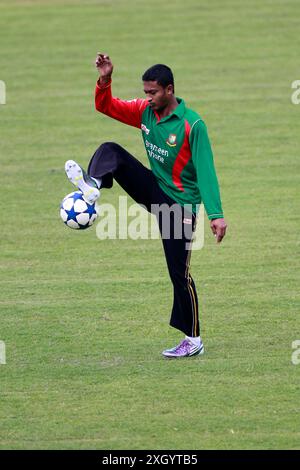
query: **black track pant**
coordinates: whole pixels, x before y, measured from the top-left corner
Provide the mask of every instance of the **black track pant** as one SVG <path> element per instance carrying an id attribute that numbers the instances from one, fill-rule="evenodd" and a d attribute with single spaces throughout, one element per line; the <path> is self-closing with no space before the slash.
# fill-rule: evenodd
<path id="1" fill-rule="evenodd" d="M 135 158 L 119 145 L 112 142 L 108 142 L 101 145 L 94 154 L 89 164 L 88 174 L 96 178 L 102 178 L 102 187 L 109 188 L 113 186 L 113 179 L 138 203 L 146 207 L 148 211 L 156 214 L 162 238 L 164 250 L 168 268 L 174 291 L 174 299 L 170 322 L 171 326 L 183 332 L 188 336 L 199 336 L 200 332 L 197 295 L 195 286 L 189 272 L 190 257 L 191 253 L 190 243 L 196 222 L 194 214 L 185 211 L 169 197 L 165 193 L 159 186 L 152 172 L 144 166 Z M 166 217 L 164 212 L 157 212 L 157 207 L 163 204 L 173 208 L 170 219 L 171 223 L 164 223 Z"/>

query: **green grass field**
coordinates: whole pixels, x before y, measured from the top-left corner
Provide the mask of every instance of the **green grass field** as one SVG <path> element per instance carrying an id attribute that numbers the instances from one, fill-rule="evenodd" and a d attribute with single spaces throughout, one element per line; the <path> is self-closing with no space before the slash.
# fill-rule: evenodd
<path id="1" fill-rule="evenodd" d="M 298 0 L 229 0 L 175 0 L 170 3 L 157 0 L 18 1 L 0 0 L 0 79 L 7 85 L 6 105 L 0 105 L 1 206 L 0 339 L 6 344 L 6 364 L 0 365 L 0 449 L 300 449 L 299 413 L 300 367 L 291 363 L 292 341 L 300 339 L 299 310 L 299 163 L 300 107 L 291 103 L 291 83 L 300 78 L 298 38 L 300 7 Z M 93 64 L 97 50 L 108 52 L 114 63 L 114 94 L 123 98 L 142 96 L 141 74 L 155 62 L 167 63 L 174 69 L 177 94 L 202 115 L 209 128 L 229 231 L 222 245 L 217 246 L 206 220 L 204 248 L 192 256 L 192 273 L 198 288 L 205 356 L 189 360 L 167 361 L 160 356 L 163 348 L 173 346 L 182 336 L 168 326 L 172 294 L 160 240 L 98 240 L 95 227 L 80 233 L 66 228 L 59 219 L 58 206 L 63 196 L 72 190 L 63 171 L 65 159 L 74 158 L 84 165 L 102 141 L 115 140 L 147 164 L 139 131 L 108 119 L 94 111 L 93 94 L 97 74 Z M 103 190 L 101 202 L 116 202 L 122 190 L 116 184 L 111 191 Z"/>

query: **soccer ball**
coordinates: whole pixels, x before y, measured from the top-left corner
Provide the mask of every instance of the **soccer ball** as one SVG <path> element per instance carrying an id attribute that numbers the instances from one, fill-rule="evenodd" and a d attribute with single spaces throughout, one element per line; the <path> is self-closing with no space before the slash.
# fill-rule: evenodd
<path id="1" fill-rule="evenodd" d="M 60 208 L 60 214 L 61 218 L 66 225 L 71 228 L 80 230 L 85 229 L 91 226 L 94 222 L 98 215 L 96 209 L 95 204 L 89 204 L 83 199 L 83 195 L 80 191 L 76 191 L 69 194 L 65 197 L 61 203 Z"/>

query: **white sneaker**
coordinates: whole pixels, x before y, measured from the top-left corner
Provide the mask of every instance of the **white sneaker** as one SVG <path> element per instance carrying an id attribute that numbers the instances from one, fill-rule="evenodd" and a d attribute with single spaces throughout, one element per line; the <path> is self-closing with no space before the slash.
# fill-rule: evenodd
<path id="1" fill-rule="evenodd" d="M 95 181 L 73 160 L 68 160 L 65 164 L 65 171 L 69 180 L 83 193 L 83 197 L 86 202 L 93 205 L 100 195 L 100 192 Z"/>

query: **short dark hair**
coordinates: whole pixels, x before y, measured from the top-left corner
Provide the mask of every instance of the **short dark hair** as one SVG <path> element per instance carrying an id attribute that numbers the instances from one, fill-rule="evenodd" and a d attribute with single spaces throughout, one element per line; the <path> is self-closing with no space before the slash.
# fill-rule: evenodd
<path id="1" fill-rule="evenodd" d="M 151 67 L 145 71 L 142 77 L 143 82 L 144 81 L 156 81 L 157 83 L 165 88 L 166 87 L 170 84 L 173 85 L 173 90 L 174 88 L 174 79 L 172 71 L 169 67 L 163 64 L 156 64 Z"/>

